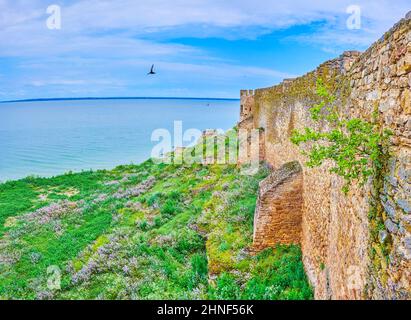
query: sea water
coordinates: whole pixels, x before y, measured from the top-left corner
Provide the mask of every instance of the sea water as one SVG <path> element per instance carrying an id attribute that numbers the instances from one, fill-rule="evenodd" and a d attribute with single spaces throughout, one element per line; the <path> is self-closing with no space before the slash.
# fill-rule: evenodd
<path id="1" fill-rule="evenodd" d="M 152 131 L 161 128 L 168 129 L 173 136 L 174 121 L 182 121 L 183 130 L 192 128 L 203 130 L 211 128 L 227 130 L 235 126 L 239 116 L 239 100 L 175 99 L 146 99 L 134 99 L 62 100 L 0 103 L 0 181 L 19 179 L 31 175 L 48 177 L 71 171 L 75 172 L 83 170 L 109 169 L 121 164 L 140 163 L 150 157 L 151 150 L 159 142 L 151 141 Z"/>

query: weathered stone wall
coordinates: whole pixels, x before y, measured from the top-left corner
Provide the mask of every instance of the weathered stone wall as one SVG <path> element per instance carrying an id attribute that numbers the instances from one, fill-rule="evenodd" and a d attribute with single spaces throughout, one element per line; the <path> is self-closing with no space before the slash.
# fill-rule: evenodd
<path id="1" fill-rule="evenodd" d="M 254 105 L 254 91 L 252 90 L 241 90 L 240 94 L 241 98 L 240 111 L 240 121 L 242 121 L 249 117 L 252 113 L 252 109 Z"/>
<path id="2" fill-rule="evenodd" d="M 253 120 L 252 115 L 239 123 L 239 128 L 240 128 L 238 136 L 239 144 L 239 152 L 237 162 L 239 165 L 248 164 L 254 164 L 258 167 L 259 163 L 265 160 L 265 132 L 263 128 L 259 128 L 257 129 L 253 128 Z"/>
<path id="3" fill-rule="evenodd" d="M 303 164 L 306 160 L 298 148 L 289 141 L 293 130 L 313 125 L 308 110 L 317 100 L 315 89 L 316 78 L 321 77 L 330 91 L 335 94 L 342 113 L 348 117 L 358 117 L 369 120 L 376 111 L 380 120 L 381 128 L 390 128 L 393 132 L 391 158 L 382 183 L 371 182 L 364 188 L 353 184 L 348 195 L 341 193 L 342 179 L 328 172 L 330 164 L 311 169 L 303 166 L 303 193 L 302 236 L 301 241 L 304 263 L 308 277 L 315 288 L 315 297 L 320 299 L 401 298 L 411 298 L 410 284 L 411 280 L 411 119 L 410 87 L 411 83 L 411 21 L 409 18 L 401 21 L 364 53 L 346 52 L 340 58 L 326 62 L 314 71 L 294 80 L 288 80 L 274 87 L 256 90 L 252 98 L 248 95 L 242 95 L 242 104 L 248 107 L 242 109 L 240 127 L 247 122 L 247 127 L 260 128 L 265 129 L 265 160 L 275 168 L 293 160 Z"/>
<path id="4" fill-rule="evenodd" d="M 302 192 L 303 183 L 302 168 L 298 162 L 292 162 L 282 166 L 280 169 L 276 170 L 260 183 L 257 204 L 255 212 L 254 223 L 253 250 L 259 251 L 268 247 L 272 247 L 279 243 L 284 244 L 299 244 L 301 240 L 302 207 L 303 203 Z"/>

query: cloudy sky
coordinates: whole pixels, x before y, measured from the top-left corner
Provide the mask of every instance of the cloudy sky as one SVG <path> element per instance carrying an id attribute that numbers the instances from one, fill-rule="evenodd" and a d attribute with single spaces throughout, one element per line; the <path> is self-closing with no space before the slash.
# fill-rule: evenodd
<path id="1" fill-rule="evenodd" d="M 345 50 L 364 50 L 411 9 L 410 0 L 319 0 L 315 1 L 301 0 L 276 1 L 272 0 L 132 0 L 61 0 L 0 0 L 0 100 L 61 97 L 148 96 L 199 97 L 238 97 L 238 89 L 271 86 L 284 78 L 297 76 L 311 70 L 325 60 L 336 57 Z M 50 16 L 46 9 L 51 5 L 58 5 L 61 9 L 61 29 L 49 29 L 46 24 Z M 361 29 L 347 28 L 347 21 L 351 15 L 346 9 L 354 4 L 361 8 Z M 158 72 L 157 76 L 145 76 L 153 62 Z"/>

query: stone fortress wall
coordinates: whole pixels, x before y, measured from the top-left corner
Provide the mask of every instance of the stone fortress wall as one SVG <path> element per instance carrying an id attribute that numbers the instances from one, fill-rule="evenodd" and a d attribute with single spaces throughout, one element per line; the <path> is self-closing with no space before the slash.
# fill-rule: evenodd
<path id="1" fill-rule="evenodd" d="M 263 160 L 276 170 L 261 184 L 255 217 L 254 245 L 257 250 L 279 243 L 301 243 L 304 265 L 317 299 L 411 299 L 411 77 L 411 15 L 409 14 L 364 53 L 346 52 L 338 58 L 320 65 L 316 70 L 296 79 L 288 79 L 276 86 L 262 89 L 241 91 L 241 107 L 239 129 L 259 129 L 263 134 Z M 382 184 L 377 187 L 377 194 L 371 182 L 365 188 L 353 184 L 347 196 L 341 192 L 342 178 L 328 172 L 330 163 L 317 168 L 307 168 L 300 149 L 289 141 L 293 130 L 314 126 L 307 109 L 319 100 L 315 93 L 316 80 L 319 76 L 336 97 L 341 111 L 347 118 L 354 117 L 371 120 L 374 113 L 378 111 L 379 125 L 393 132 L 391 154 Z M 379 220 L 369 218 L 372 210 L 377 212 Z"/>

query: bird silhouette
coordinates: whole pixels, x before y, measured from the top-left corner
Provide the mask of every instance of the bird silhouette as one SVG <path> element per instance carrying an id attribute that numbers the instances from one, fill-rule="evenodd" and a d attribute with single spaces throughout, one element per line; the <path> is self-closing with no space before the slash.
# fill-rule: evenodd
<path id="1" fill-rule="evenodd" d="M 148 75 L 153 75 L 157 73 L 154 71 L 154 63 L 151 67 L 151 69 L 149 73 L 146 74 Z"/>

